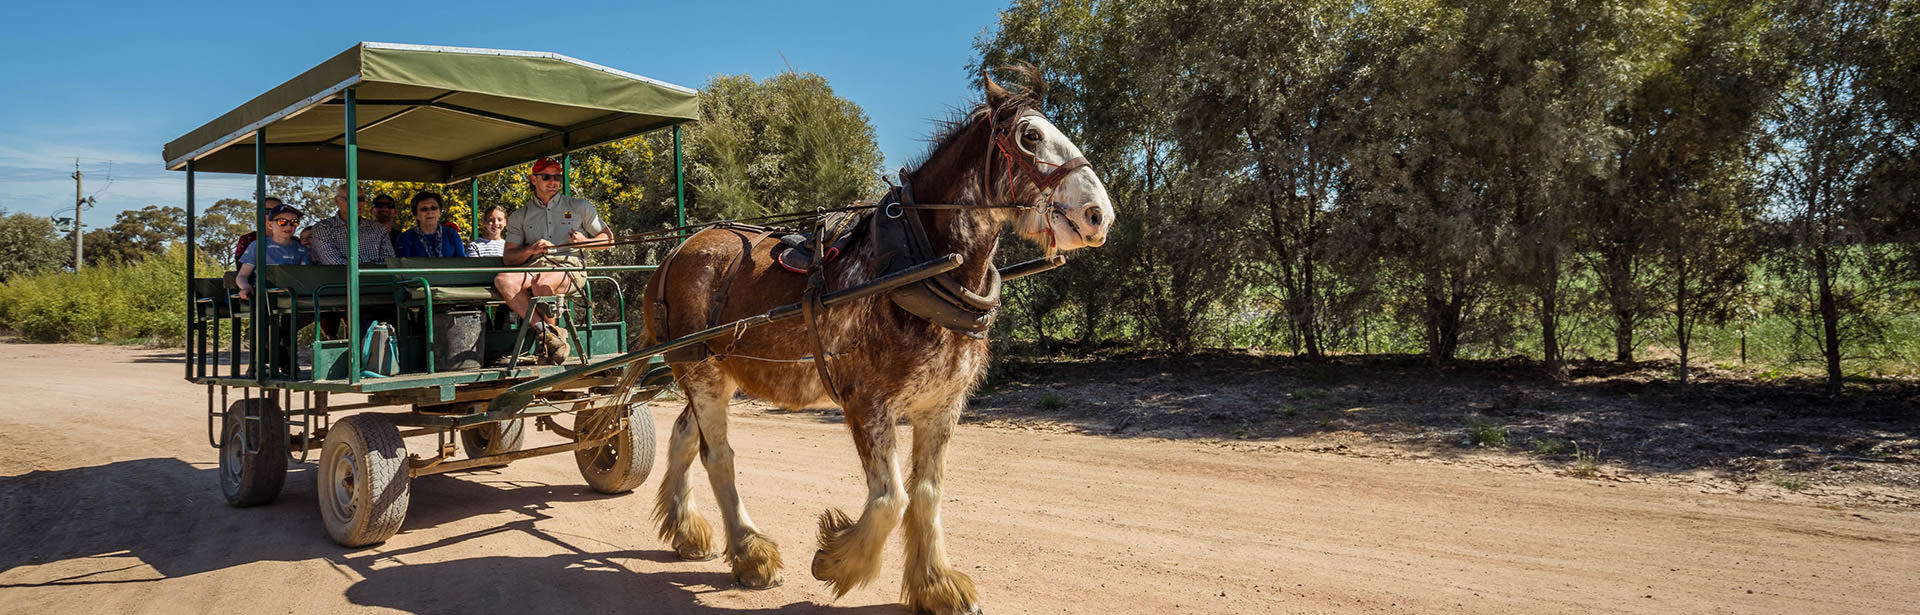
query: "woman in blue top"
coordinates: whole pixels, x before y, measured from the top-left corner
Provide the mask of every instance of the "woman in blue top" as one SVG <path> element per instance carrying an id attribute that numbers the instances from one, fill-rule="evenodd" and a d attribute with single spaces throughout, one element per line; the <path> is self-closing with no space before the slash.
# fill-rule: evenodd
<path id="1" fill-rule="evenodd" d="M 282 205 L 268 211 L 268 241 L 257 241 L 250 244 L 240 256 L 236 282 L 239 287 L 238 298 L 248 299 L 252 292 L 252 279 L 256 258 L 261 258 L 263 265 L 303 265 L 312 264 L 308 249 L 293 237 L 302 215 L 299 210 L 291 206 Z M 264 248 L 264 253 L 256 252 Z"/>
<path id="2" fill-rule="evenodd" d="M 416 227 L 400 233 L 394 239 L 395 254 L 400 257 L 467 257 L 466 245 L 456 227 L 440 225 L 441 197 L 433 192 L 420 192 L 413 197 L 410 204 L 416 223 Z"/>

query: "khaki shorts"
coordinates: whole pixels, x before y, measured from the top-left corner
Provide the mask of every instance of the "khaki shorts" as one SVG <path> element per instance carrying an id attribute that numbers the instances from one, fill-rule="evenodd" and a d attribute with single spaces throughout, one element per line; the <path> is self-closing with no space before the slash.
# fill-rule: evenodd
<path id="1" fill-rule="evenodd" d="M 533 257 L 523 266 L 532 267 L 545 267 L 578 269 L 584 266 L 584 260 L 578 256 L 567 256 L 546 254 Z M 569 288 L 565 291 L 569 293 L 579 291 L 584 288 L 586 281 L 586 273 L 581 271 L 567 271 Z"/>

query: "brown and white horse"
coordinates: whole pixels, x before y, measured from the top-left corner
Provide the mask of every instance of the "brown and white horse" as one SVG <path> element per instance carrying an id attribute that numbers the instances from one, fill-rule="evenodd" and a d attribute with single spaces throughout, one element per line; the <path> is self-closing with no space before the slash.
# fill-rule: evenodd
<path id="1" fill-rule="evenodd" d="M 675 376 L 689 402 L 671 430 L 666 469 L 654 511 L 661 538 L 686 560 L 713 557 L 712 528 L 694 508 L 688 471 L 697 455 L 703 462 L 725 525 L 725 552 L 736 580 L 751 589 L 781 584 L 782 559 L 776 544 L 756 529 L 736 488 L 733 451 L 728 442 L 728 404 L 738 390 L 788 408 L 824 406 L 839 399 L 864 471 L 869 493 L 857 521 L 832 508 L 822 514 L 811 573 L 840 595 L 874 580 L 881 567 L 881 554 L 888 535 L 904 521 L 905 567 L 901 600 L 913 610 L 936 613 L 979 612 L 973 581 L 947 562 L 939 516 L 947 444 L 968 397 L 988 365 L 988 341 L 938 326 L 901 308 L 884 295 L 828 308 L 818 319 L 820 341 L 831 358 L 832 395 L 812 365 L 792 360 L 816 354 L 806 320 L 796 319 L 750 329 L 710 342 L 706 360 L 675 364 Z M 986 102 L 946 128 L 922 164 L 901 174 L 914 203 L 950 205 L 945 208 L 904 208 L 904 216 L 920 216 L 934 254 L 958 253 L 966 260 L 949 275 L 975 294 L 998 296 L 994 262 L 1000 229 L 1011 223 L 1026 237 L 1056 250 L 1102 245 L 1115 215 L 1106 189 L 1073 142 L 1036 110 L 1038 74 L 1026 69 L 1033 90 L 1009 90 L 983 78 Z M 655 343 L 754 315 L 801 299 L 808 282 L 774 263 L 775 242 L 750 229 L 718 228 L 695 234 L 670 254 L 648 284 L 645 303 L 649 339 Z M 875 245 L 871 234 L 824 268 L 825 292 L 848 288 L 879 276 L 871 262 Z M 896 462 L 896 423 L 903 418 L 912 425 L 912 465 L 905 481 Z"/>

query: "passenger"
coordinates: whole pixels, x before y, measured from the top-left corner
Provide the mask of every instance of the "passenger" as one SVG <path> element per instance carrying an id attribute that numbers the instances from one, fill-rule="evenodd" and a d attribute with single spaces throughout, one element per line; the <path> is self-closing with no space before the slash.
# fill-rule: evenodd
<path id="1" fill-rule="evenodd" d="M 493 205 L 483 212 L 481 218 L 481 227 L 476 238 L 468 244 L 468 255 L 472 257 L 502 257 L 505 243 L 501 236 L 506 226 L 508 214 L 505 208 L 498 205 Z"/>
<path id="2" fill-rule="evenodd" d="M 442 204 L 440 195 L 424 191 L 415 195 L 409 203 L 416 222 L 415 228 L 401 232 L 396 236 L 394 248 L 398 257 L 467 257 L 466 246 L 457 228 L 440 224 Z"/>
<path id="3" fill-rule="evenodd" d="M 257 238 L 255 231 L 249 231 L 237 238 L 233 252 L 236 265 L 239 261 L 240 256 Z M 267 197 L 262 200 L 261 212 L 270 212 L 274 209 L 284 204 L 278 197 Z M 251 225 L 253 220 L 247 220 L 244 224 Z"/>
<path id="4" fill-rule="evenodd" d="M 593 202 L 561 194 L 561 165 L 550 158 L 542 158 L 534 163 L 530 176 L 532 196 L 509 216 L 502 236 L 504 241 L 503 258 L 507 266 L 578 268 L 585 264 L 578 252 L 583 246 L 557 249 L 555 245 L 589 243 L 602 244 L 611 241 L 611 232 L 600 219 Z M 494 283 L 509 307 L 539 336 L 541 358 L 552 364 L 561 364 L 570 352 L 567 332 L 555 323 L 551 313 L 528 313 L 534 297 L 562 295 L 584 283 L 584 271 L 546 273 L 518 272 L 497 274 Z"/>
<path id="5" fill-rule="evenodd" d="M 269 240 L 265 242 L 253 242 L 239 257 L 240 265 L 236 280 L 239 287 L 238 298 L 249 299 L 253 290 L 252 281 L 257 251 L 264 247 L 264 253 L 257 256 L 263 260 L 262 265 L 301 265 L 312 264 L 307 248 L 294 239 L 294 232 L 302 216 L 302 212 L 290 206 L 282 205 L 269 212 Z"/>
<path id="6" fill-rule="evenodd" d="M 312 225 L 308 232 L 314 263 L 326 265 L 347 265 L 348 233 L 345 219 L 348 215 L 347 186 L 343 182 L 336 191 L 335 202 L 339 215 L 321 220 Z M 394 255 L 393 244 L 384 227 L 374 219 L 362 217 L 359 224 L 359 258 L 362 263 L 386 264 Z"/>
<path id="7" fill-rule="evenodd" d="M 397 206 L 394 198 L 386 194 L 379 194 L 373 198 L 370 212 L 373 218 L 377 222 L 386 230 L 387 238 L 390 243 L 397 241 L 400 231 L 396 222 Z"/>

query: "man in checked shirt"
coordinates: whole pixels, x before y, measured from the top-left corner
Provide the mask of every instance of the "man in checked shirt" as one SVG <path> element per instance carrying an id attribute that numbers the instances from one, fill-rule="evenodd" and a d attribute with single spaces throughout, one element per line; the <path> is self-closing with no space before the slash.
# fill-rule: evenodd
<path id="1" fill-rule="evenodd" d="M 335 200 L 337 215 L 314 223 L 308 232 L 313 261 L 317 264 L 328 265 L 347 265 L 348 240 L 347 223 L 348 209 L 347 184 L 343 182 L 337 187 Z M 359 218 L 359 259 L 361 263 L 385 264 L 396 255 L 388 234 L 388 229 L 368 214 Z M 391 210 L 394 205 L 389 198 L 384 205 Z"/>

